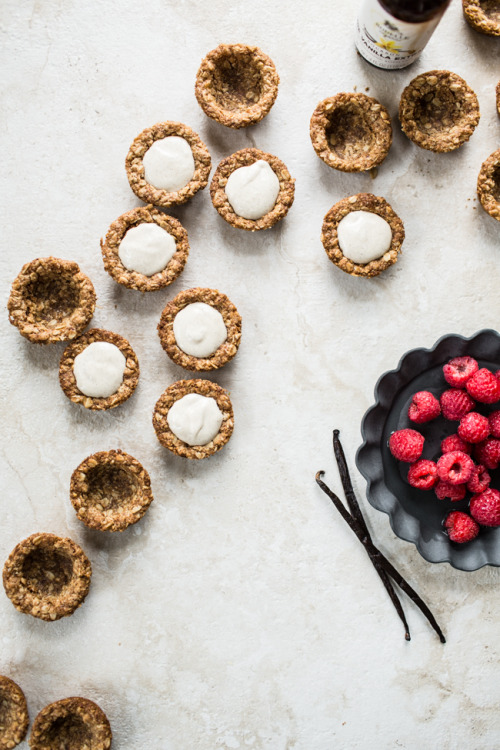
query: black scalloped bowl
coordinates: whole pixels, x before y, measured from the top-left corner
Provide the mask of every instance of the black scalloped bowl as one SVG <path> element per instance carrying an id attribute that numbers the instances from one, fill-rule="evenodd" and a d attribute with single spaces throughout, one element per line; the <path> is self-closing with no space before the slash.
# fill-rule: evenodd
<path id="1" fill-rule="evenodd" d="M 453 567 L 465 571 L 473 571 L 485 565 L 500 566 L 500 528 L 481 528 L 478 537 L 469 543 L 459 544 L 451 542 L 443 529 L 443 521 L 449 510 L 467 510 L 469 498 L 456 502 L 438 500 L 433 491 L 423 491 L 409 486 L 406 477 L 409 465 L 398 462 L 389 454 L 388 441 L 392 431 L 413 425 L 407 417 L 407 410 L 413 394 L 420 390 L 429 390 L 437 396 L 448 387 L 442 373 L 442 367 L 450 358 L 468 355 L 478 360 L 480 366 L 495 370 L 500 369 L 500 334 L 493 330 L 483 330 L 468 338 L 458 335 L 447 335 L 438 340 L 431 349 L 413 349 L 402 357 L 397 368 L 382 375 L 375 386 L 375 403 L 366 413 L 362 421 L 361 432 L 364 441 L 356 455 L 357 467 L 367 482 L 367 499 L 373 507 L 388 514 L 393 532 L 402 539 L 414 543 L 423 558 L 432 563 L 449 562 Z M 446 435 L 456 433 L 457 423 L 440 418 L 416 427 L 426 438 L 422 457 L 435 460 L 439 454 L 440 442 Z M 492 480 L 492 486 L 500 487 L 500 477 Z M 499 408 L 497 403 L 488 410 Z"/>

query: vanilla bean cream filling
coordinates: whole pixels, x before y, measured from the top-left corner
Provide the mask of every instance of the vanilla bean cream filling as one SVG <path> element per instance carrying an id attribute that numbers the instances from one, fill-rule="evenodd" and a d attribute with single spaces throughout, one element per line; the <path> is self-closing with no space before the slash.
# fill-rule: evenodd
<path id="1" fill-rule="evenodd" d="M 392 231 L 388 222 L 377 214 L 369 211 L 359 210 L 348 213 L 338 224 L 337 232 L 340 249 L 345 257 L 358 264 L 365 264 L 381 257 L 389 250 L 392 240 Z"/>
<path id="2" fill-rule="evenodd" d="M 144 222 L 130 228 L 126 233 L 120 243 L 118 251 L 119 257 L 124 267 L 128 270 L 137 272 L 149 277 L 164 270 L 176 251 L 176 245 L 174 237 L 155 223 Z"/>
<path id="3" fill-rule="evenodd" d="M 168 411 L 167 420 L 170 430 L 181 440 L 191 446 L 205 445 L 212 441 L 219 432 L 223 419 L 223 415 L 215 399 L 195 393 L 190 393 L 177 400 Z"/>
<path id="4" fill-rule="evenodd" d="M 155 187 L 170 192 L 175 192 L 186 186 L 193 178 L 195 170 L 195 164 L 192 150 L 189 144 L 184 138 L 177 136 L 170 136 L 154 141 L 143 157 L 143 163 L 146 181 Z"/>
<path id="5" fill-rule="evenodd" d="M 215 308 L 203 302 L 194 302 L 181 309 L 174 318 L 173 331 L 178 347 L 187 354 L 196 357 L 209 357 L 227 340 L 227 330 L 221 313 Z"/>
<path id="6" fill-rule="evenodd" d="M 258 160 L 251 165 L 238 168 L 231 173 L 226 183 L 225 190 L 228 200 L 235 213 L 240 216 L 247 219 L 256 220 L 263 217 L 274 208 L 280 189 L 279 179 L 267 161 L 263 160 Z"/>
<path id="7" fill-rule="evenodd" d="M 123 380 L 126 364 L 126 358 L 117 346 L 108 342 L 101 341 L 92 343 L 74 358 L 73 371 L 78 389 L 86 396 L 96 398 L 106 398 L 116 393 Z"/>

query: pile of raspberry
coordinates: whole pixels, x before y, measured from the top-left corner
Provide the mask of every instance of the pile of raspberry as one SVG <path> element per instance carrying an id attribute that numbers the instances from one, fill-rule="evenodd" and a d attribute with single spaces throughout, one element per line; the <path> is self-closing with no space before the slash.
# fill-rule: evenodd
<path id="1" fill-rule="evenodd" d="M 393 456 L 400 461 L 410 463 L 407 480 L 411 486 L 425 490 L 433 490 L 438 498 L 459 501 L 465 498 L 467 491 L 471 494 L 468 513 L 456 510 L 449 513 L 444 520 L 444 527 L 451 541 L 463 543 L 473 540 L 479 533 L 481 527 L 500 527 L 500 492 L 490 486 L 491 476 L 490 472 L 498 468 L 500 463 L 500 408 L 486 415 L 479 412 L 480 405 L 490 405 L 500 401 L 500 370 L 495 373 L 486 368 L 480 368 L 477 361 L 471 357 L 464 356 L 451 359 L 443 368 L 444 379 L 451 387 L 443 392 L 438 399 L 430 391 L 420 391 L 414 394 L 408 410 L 408 417 L 415 424 L 427 423 L 441 416 L 448 420 L 458 422 L 456 433 L 448 436 L 441 442 L 441 454 L 436 461 L 421 459 L 425 438 L 418 430 L 409 428 L 398 430 L 390 435 L 389 448 Z"/>

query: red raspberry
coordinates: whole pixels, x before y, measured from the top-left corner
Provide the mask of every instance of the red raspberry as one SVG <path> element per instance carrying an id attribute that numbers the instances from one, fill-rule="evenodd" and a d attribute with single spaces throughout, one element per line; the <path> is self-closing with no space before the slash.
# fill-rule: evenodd
<path id="1" fill-rule="evenodd" d="M 441 450 L 442 454 L 454 451 L 461 451 L 468 454 L 472 453 L 472 447 L 464 440 L 457 435 L 453 434 L 444 439 L 441 443 Z"/>
<path id="2" fill-rule="evenodd" d="M 412 463 L 418 459 L 422 454 L 424 438 L 418 431 L 406 428 L 392 433 L 389 439 L 389 448 L 393 456 L 400 461 Z"/>
<path id="3" fill-rule="evenodd" d="M 474 469 L 474 464 L 470 456 L 460 451 L 454 451 L 443 455 L 438 459 L 437 466 L 438 476 L 442 481 L 447 482 L 453 485 L 464 484 L 469 480 Z"/>
<path id="4" fill-rule="evenodd" d="M 466 382 L 478 369 L 478 364 L 476 360 L 468 356 L 452 358 L 443 368 L 444 379 L 453 387 L 460 388 L 464 387 Z"/>
<path id="5" fill-rule="evenodd" d="M 500 462 L 500 439 L 489 438 L 476 446 L 475 453 L 476 460 L 487 468 L 490 469 L 497 469 Z"/>
<path id="6" fill-rule="evenodd" d="M 474 444 L 480 443 L 488 437 L 490 430 L 488 418 L 476 412 L 470 412 L 461 419 L 457 430 L 459 437 L 468 442 Z"/>
<path id="7" fill-rule="evenodd" d="M 466 488 L 464 484 L 457 485 L 453 485 L 447 482 L 439 480 L 434 489 L 436 496 L 441 500 L 448 498 L 452 501 L 461 501 L 465 496 L 466 492 Z"/>
<path id="8" fill-rule="evenodd" d="M 486 368 L 480 368 L 475 374 L 471 376 L 466 383 L 466 388 L 471 397 L 482 403 L 494 403 L 500 399 L 500 382 L 493 373 Z"/>
<path id="9" fill-rule="evenodd" d="M 435 463 L 430 460 L 423 459 L 413 463 L 408 472 L 408 481 L 411 486 L 421 489 L 426 490 L 432 489 L 438 480 L 437 467 Z"/>
<path id="10" fill-rule="evenodd" d="M 496 527 L 500 525 L 500 491 L 489 488 L 481 493 L 473 496 L 470 503 L 470 511 L 473 518 L 480 524 L 484 526 Z"/>
<path id="11" fill-rule="evenodd" d="M 409 419 L 416 423 L 422 423 L 427 422 L 439 416 L 441 410 L 440 407 L 439 402 L 433 394 L 427 391 L 418 391 L 413 397 L 408 412 Z"/>
<path id="12" fill-rule="evenodd" d="M 491 478 L 486 468 L 482 465 L 475 465 L 473 472 L 467 484 L 467 489 L 474 494 L 482 492 L 489 487 Z"/>
<path id="13" fill-rule="evenodd" d="M 475 407 L 475 403 L 472 398 L 464 391 L 456 389 L 450 389 L 443 392 L 440 398 L 440 402 L 442 414 L 446 419 L 458 421 Z"/>
<path id="14" fill-rule="evenodd" d="M 460 511 L 453 511 L 448 514 L 444 522 L 445 528 L 451 541 L 459 543 L 464 543 L 472 540 L 479 534 L 479 526 L 469 515 Z"/>
<path id="15" fill-rule="evenodd" d="M 496 410 L 498 411 L 491 412 L 488 417 L 489 421 L 490 433 L 494 438 L 500 438 L 500 410 Z"/>

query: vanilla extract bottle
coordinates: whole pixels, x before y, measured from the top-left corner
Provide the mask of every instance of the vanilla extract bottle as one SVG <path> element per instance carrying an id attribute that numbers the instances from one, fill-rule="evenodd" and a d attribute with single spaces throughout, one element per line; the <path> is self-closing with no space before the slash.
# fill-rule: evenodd
<path id="1" fill-rule="evenodd" d="M 356 46 L 359 53 L 371 64 L 384 69 L 398 69 L 406 67 L 416 60 L 426 45 L 451 0 L 363 0 L 356 27 Z"/>

